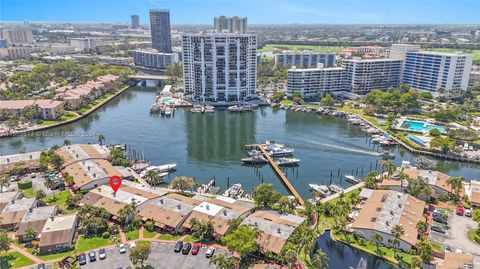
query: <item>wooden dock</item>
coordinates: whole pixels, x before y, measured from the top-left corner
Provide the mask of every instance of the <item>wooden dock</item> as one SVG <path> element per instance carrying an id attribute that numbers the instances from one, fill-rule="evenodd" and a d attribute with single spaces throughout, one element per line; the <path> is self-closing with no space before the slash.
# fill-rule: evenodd
<path id="1" fill-rule="evenodd" d="M 303 207 L 305 203 L 303 199 L 296 190 L 285 175 L 281 170 L 277 164 L 270 155 L 265 149 L 263 145 L 259 144 L 252 144 L 250 145 L 246 145 L 246 147 L 255 147 L 259 149 L 263 154 L 272 168 L 273 168 L 278 177 L 279 177 L 290 192 L 298 201 Z"/>

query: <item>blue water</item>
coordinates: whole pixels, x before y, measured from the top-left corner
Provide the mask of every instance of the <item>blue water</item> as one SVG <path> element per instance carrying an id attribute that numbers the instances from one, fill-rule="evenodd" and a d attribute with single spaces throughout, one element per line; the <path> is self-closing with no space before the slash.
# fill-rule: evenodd
<path id="1" fill-rule="evenodd" d="M 413 131 L 418 131 L 420 132 L 425 130 L 428 131 L 435 129 L 438 129 L 441 133 L 445 133 L 446 129 L 442 126 L 433 124 L 428 124 L 427 122 L 426 126 L 424 126 L 425 124 L 424 122 L 416 121 L 409 121 L 405 120 L 402 125 L 402 128 L 407 129 Z M 407 124 L 411 125 L 407 128 L 405 128 L 406 123 Z"/>

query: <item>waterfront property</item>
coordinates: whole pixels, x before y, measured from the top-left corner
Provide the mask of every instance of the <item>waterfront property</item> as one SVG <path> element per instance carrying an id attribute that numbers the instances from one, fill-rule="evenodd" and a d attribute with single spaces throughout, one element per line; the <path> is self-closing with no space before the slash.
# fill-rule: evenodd
<path id="1" fill-rule="evenodd" d="M 37 99 L 39 100 L 4 100 L 0 101 L 0 112 L 12 114 L 18 117 L 20 117 L 25 109 L 29 107 L 34 107 L 36 113 L 39 118 L 44 119 L 52 120 L 57 119 L 64 113 L 63 104 L 64 103 L 60 101 L 47 99 L 43 100 Z"/>
<path id="2" fill-rule="evenodd" d="M 12 229 L 17 228 L 22 219 L 29 211 L 38 206 L 38 201 L 34 198 L 24 198 L 16 192 L 8 192 L 6 193 L 1 193 L 0 204 L 0 218 L 2 221 L 0 224 L 0 228 L 5 229 Z"/>
<path id="3" fill-rule="evenodd" d="M 426 170 L 419 169 L 415 167 L 410 168 L 405 168 L 402 170 L 404 174 L 413 179 L 419 179 L 427 182 L 432 189 L 431 197 L 437 197 L 442 194 L 453 194 L 453 190 L 451 186 L 447 183 L 450 176 L 444 173 L 438 171 Z"/>
<path id="4" fill-rule="evenodd" d="M 21 221 L 18 226 L 18 228 L 16 232 L 16 236 L 21 243 L 25 234 L 26 229 L 30 227 L 34 228 L 39 234 L 43 229 L 48 219 L 53 217 L 57 214 L 58 208 L 55 206 L 44 206 L 42 207 L 37 207 L 29 210 L 23 217 Z"/>
<path id="5" fill-rule="evenodd" d="M 254 207 L 251 203 L 244 202 L 231 198 L 223 196 L 218 196 L 215 198 L 207 199 L 193 209 L 193 210 L 182 226 L 187 229 L 191 229 L 190 220 L 195 219 L 198 221 L 212 221 L 216 239 L 226 234 L 229 230 L 230 226 L 228 222 L 233 219 L 241 217 L 244 218 L 252 212 Z M 200 199 L 204 198 L 201 196 L 195 196 L 194 198 Z"/>
<path id="6" fill-rule="evenodd" d="M 288 67 L 295 66 L 299 68 L 315 68 L 320 64 L 326 67 L 335 67 L 336 63 L 336 57 L 334 53 L 316 53 L 314 52 L 304 51 L 300 53 L 294 53 L 292 52 L 276 54 L 275 57 L 275 63 L 278 68 L 284 67 Z"/>
<path id="7" fill-rule="evenodd" d="M 201 204 L 202 201 L 178 194 L 174 193 L 171 193 L 148 201 L 137 207 L 137 213 L 144 221 L 149 220 L 153 220 L 156 227 L 165 232 L 175 233 L 181 230 L 182 225 L 195 207 Z"/>
<path id="8" fill-rule="evenodd" d="M 350 227 L 351 230 L 358 233 L 366 239 L 371 240 L 374 232 L 381 234 L 383 238 L 381 243 L 385 245 L 390 245 L 391 239 L 393 239 L 392 230 L 394 226 L 399 225 L 404 229 L 404 233 L 400 238 L 400 243 L 399 248 L 408 252 L 411 248 L 415 248 L 418 242 L 418 233 L 415 225 L 420 221 L 425 219 L 423 215 L 425 209 L 426 203 L 410 195 L 390 190 L 373 190 L 368 198 L 359 204 L 359 209 L 355 209 L 351 215 L 354 219 Z"/>
<path id="9" fill-rule="evenodd" d="M 70 214 L 72 215 L 55 216 L 48 218 L 41 232 L 40 236 L 39 245 L 39 249 L 40 253 L 47 253 L 59 251 L 63 250 L 72 246 L 72 244 L 78 222 L 78 218 L 76 214 Z"/>
<path id="10" fill-rule="evenodd" d="M 170 53 L 158 52 L 154 50 L 133 50 L 133 59 L 135 66 L 150 69 L 160 70 L 164 70 L 167 66 L 172 64 L 178 61 L 178 53 Z"/>
<path id="11" fill-rule="evenodd" d="M 248 216 L 242 223 L 243 224 L 259 230 L 261 231 L 260 236 L 257 240 L 258 244 L 263 251 L 269 251 L 276 254 L 279 254 L 290 236 L 298 226 L 299 226 L 306 220 L 305 218 L 290 214 L 283 214 L 269 210 L 259 210 Z"/>
<path id="12" fill-rule="evenodd" d="M 107 210 L 111 214 L 113 219 L 117 219 L 119 210 L 128 205 L 134 203 L 137 207 L 149 200 L 160 197 L 166 194 L 166 192 L 159 189 L 155 189 L 150 187 L 145 187 L 137 183 L 125 180 L 119 190 L 115 194 L 109 185 L 102 185 L 95 188 L 86 193 L 78 203 L 80 206 L 85 205 L 90 205 L 103 208 Z"/>
<path id="13" fill-rule="evenodd" d="M 348 89 L 346 81 L 347 74 L 346 76 L 345 68 L 341 67 L 337 67 L 325 68 L 321 66 L 316 67 L 318 68 L 298 69 L 295 66 L 288 70 L 288 75 L 287 96 L 291 98 L 294 93 L 300 93 L 302 98 L 307 98 L 318 97 L 327 92 L 340 92 L 345 91 Z"/>
<path id="14" fill-rule="evenodd" d="M 476 208 L 480 208 L 480 181 L 477 180 L 473 180 L 469 183 L 471 184 L 467 184 L 466 193 L 469 197 L 470 202 L 472 206 Z"/>
<path id="15" fill-rule="evenodd" d="M 423 133 L 428 132 L 434 129 L 436 129 L 441 132 L 439 133 L 445 134 L 446 132 L 446 128 L 442 125 L 440 125 L 420 120 L 415 120 L 399 119 L 396 128 L 401 130 L 419 133 Z"/>
<path id="16" fill-rule="evenodd" d="M 35 152 L 23 153 L 10 155 L 6 155 L 0 156 L 0 174 L 9 173 L 15 168 L 19 168 L 20 167 L 26 169 L 27 172 L 39 171 L 40 167 L 39 161 L 41 152 L 37 151 Z"/>

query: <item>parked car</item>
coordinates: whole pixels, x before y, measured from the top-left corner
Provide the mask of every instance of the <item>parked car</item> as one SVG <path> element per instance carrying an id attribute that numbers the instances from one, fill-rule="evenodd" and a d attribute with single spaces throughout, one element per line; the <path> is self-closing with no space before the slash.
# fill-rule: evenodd
<path id="1" fill-rule="evenodd" d="M 10 182 L 16 182 L 20 180 L 20 178 L 16 175 L 12 175 L 10 178 Z"/>
<path id="2" fill-rule="evenodd" d="M 201 247 L 201 244 L 196 243 L 194 244 L 193 244 L 191 252 L 192 255 L 197 255 Z"/>
<path id="3" fill-rule="evenodd" d="M 120 244 L 119 246 L 119 250 L 120 254 L 122 254 L 126 253 L 126 248 L 124 244 Z"/>
<path id="4" fill-rule="evenodd" d="M 96 260 L 96 253 L 95 251 L 91 251 L 88 253 L 89 259 L 90 262 L 95 262 Z"/>
<path id="5" fill-rule="evenodd" d="M 103 248 L 99 250 L 99 259 L 102 260 L 106 258 L 106 252 L 104 248 Z"/>
<path id="6" fill-rule="evenodd" d="M 184 244 L 184 245 L 182 249 L 182 254 L 186 255 L 189 254 L 190 251 L 192 247 L 192 244 L 191 243 L 188 243 Z"/>
<path id="7" fill-rule="evenodd" d="M 448 224 L 448 221 L 447 220 L 440 217 L 435 217 L 432 219 L 436 222 L 443 224 Z"/>
<path id="8" fill-rule="evenodd" d="M 45 269 L 45 264 L 43 263 L 42 263 L 38 264 L 39 265 L 35 268 L 38 269 Z"/>
<path id="9" fill-rule="evenodd" d="M 79 265 L 85 265 L 87 263 L 86 256 L 84 253 L 80 253 L 78 256 L 78 259 Z"/>
<path id="10" fill-rule="evenodd" d="M 174 251 L 178 253 L 179 252 L 182 250 L 183 246 L 183 241 L 178 241 L 175 246 L 174 249 Z"/>
<path id="11" fill-rule="evenodd" d="M 211 258 L 215 252 L 215 248 L 211 247 L 209 247 L 206 252 L 206 258 Z"/>
<path id="12" fill-rule="evenodd" d="M 472 213 L 471 209 L 466 209 L 465 212 L 465 216 L 468 217 L 472 217 Z"/>
<path id="13" fill-rule="evenodd" d="M 133 241 L 129 243 L 129 248 L 132 249 L 136 247 L 136 243 Z"/>
<path id="14" fill-rule="evenodd" d="M 464 208 L 462 205 L 458 205 L 460 206 L 457 206 L 456 210 L 456 214 L 459 216 L 463 216 L 464 214 L 465 209 Z"/>
<path id="15" fill-rule="evenodd" d="M 431 226 L 431 230 L 436 232 L 444 234 L 446 233 L 445 229 L 439 226 L 433 225 Z"/>
<path id="16" fill-rule="evenodd" d="M 450 246 L 446 245 L 444 248 L 445 252 L 452 252 L 452 248 Z"/>
<path id="17" fill-rule="evenodd" d="M 31 178 L 36 178 L 36 173 L 31 173 Z"/>

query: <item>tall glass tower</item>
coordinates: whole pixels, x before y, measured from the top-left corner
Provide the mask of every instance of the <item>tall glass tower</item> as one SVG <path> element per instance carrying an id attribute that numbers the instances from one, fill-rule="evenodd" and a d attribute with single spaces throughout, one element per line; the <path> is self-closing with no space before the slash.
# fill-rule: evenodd
<path id="1" fill-rule="evenodd" d="M 152 47 L 160 52 L 168 53 L 172 52 L 171 45 L 171 40 L 170 19 L 169 10 L 165 9 L 156 9 L 154 10 L 150 10 L 150 21 L 151 29 Z"/>

